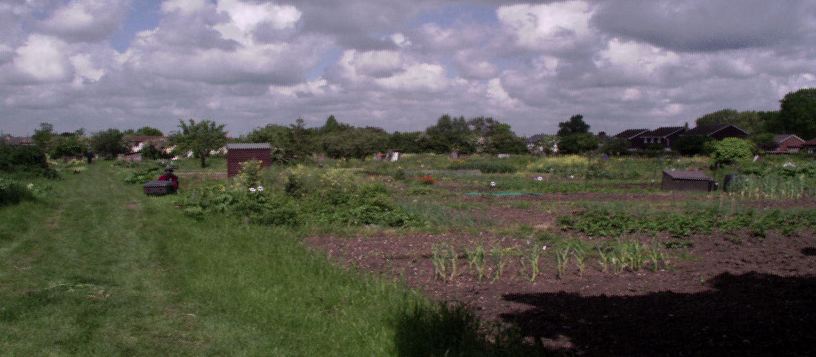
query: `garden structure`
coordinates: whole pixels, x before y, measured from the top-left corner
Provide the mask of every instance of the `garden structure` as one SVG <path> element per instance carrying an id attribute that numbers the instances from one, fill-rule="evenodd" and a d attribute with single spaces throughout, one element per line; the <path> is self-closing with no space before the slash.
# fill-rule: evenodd
<path id="1" fill-rule="evenodd" d="M 251 160 L 259 160 L 265 168 L 271 164 L 271 145 L 267 143 L 237 143 L 235 144 L 227 144 L 227 173 L 228 177 L 236 176 L 240 171 L 240 163 Z"/>
<path id="2" fill-rule="evenodd" d="M 701 171 L 675 171 L 663 170 L 663 178 L 661 186 L 662 190 L 675 191 L 699 191 L 708 192 L 716 190 L 716 184 L 713 178 L 710 177 Z"/>

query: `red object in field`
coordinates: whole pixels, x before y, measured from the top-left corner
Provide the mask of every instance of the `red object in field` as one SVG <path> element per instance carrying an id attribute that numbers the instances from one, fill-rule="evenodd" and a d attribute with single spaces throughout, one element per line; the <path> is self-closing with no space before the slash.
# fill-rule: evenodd
<path id="1" fill-rule="evenodd" d="M 243 144 L 227 144 L 227 173 L 228 177 L 236 176 L 240 171 L 240 164 L 246 161 L 253 160 L 261 161 L 263 167 L 268 167 L 271 163 L 271 145 L 267 143 L 245 143 Z"/>
<path id="2" fill-rule="evenodd" d="M 179 186 L 178 177 L 170 172 L 171 173 L 166 173 L 162 175 L 158 178 L 158 181 L 167 181 L 172 182 L 174 189 L 177 190 Z"/>

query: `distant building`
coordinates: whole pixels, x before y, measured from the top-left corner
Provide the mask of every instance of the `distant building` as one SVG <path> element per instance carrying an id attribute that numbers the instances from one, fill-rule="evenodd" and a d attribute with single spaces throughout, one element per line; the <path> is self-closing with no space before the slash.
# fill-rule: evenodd
<path id="1" fill-rule="evenodd" d="M 237 175 L 240 171 L 240 164 L 253 159 L 260 161 L 265 168 L 271 165 L 271 145 L 268 143 L 232 143 L 226 145 L 227 153 L 227 176 L 230 177 Z"/>
<path id="2" fill-rule="evenodd" d="M 802 146 L 802 151 L 804 151 L 811 154 L 816 154 L 816 138 L 810 140 L 805 142 Z"/>
<path id="3" fill-rule="evenodd" d="M 131 135 L 124 138 L 125 145 L 130 153 L 135 153 L 139 152 L 146 147 L 151 145 L 161 150 L 166 146 L 168 142 L 168 138 L 163 136 L 141 136 Z"/>
<path id="4" fill-rule="evenodd" d="M 641 135 L 631 143 L 634 148 L 643 149 L 659 146 L 663 147 L 665 150 L 669 150 L 673 142 L 677 138 L 687 130 L 687 127 L 662 127 L 648 132 Z"/>
<path id="5" fill-rule="evenodd" d="M 718 140 L 722 140 L 726 138 L 738 138 L 743 139 L 749 136 L 748 132 L 732 124 L 716 124 L 712 125 L 706 125 L 698 126 L 683 133 L 682 136 L 703 136 Z"/>
<path id="6" fill-rule="evenodd" d="M 638 144 L 640 143 L 635 143 L 642 135 L 647 133 L 650 131 L 647 129 L 627 129 L 613 136 L 613 138 L 625 140 L 628 142 L 630 149 L 635 149 L 639 147 Z"/>
<path id="7" fill-rule="evenodd" d="M 30 137 L 16 137 L 9 135 L 4 135 L 0 140 L 6 144 L 11 145 L 34 145 L 33 139 Z"/>
<path id="8" fill-rule="evenodd" d="M 774 136 L 774 144 L 773 149 L 769 150 L 768 153 L 778 154 L 797 153 L 802 149 L 806 141 L 797 136 L 792 134 L 783 134 Z"/>

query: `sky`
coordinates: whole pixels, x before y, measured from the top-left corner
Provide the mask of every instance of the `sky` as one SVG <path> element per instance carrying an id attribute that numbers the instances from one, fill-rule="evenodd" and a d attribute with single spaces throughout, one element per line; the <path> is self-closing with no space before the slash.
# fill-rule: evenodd
<path id="1" fill-rule="evenodd" d="M 52 123 L 58 131 L 120 129 L 154 126 L 167 132 L 176 128 L 179 119 L 209 119 L 225 124 L 232 137 L 268 124 L 290 124 L 300 117 L 310 126 L 320 126 L 331 113 L 343 122 L 400 131 L 423 130 L 445 113 L 464 117 L 487 116 L 509 123 L 520 136 L 552 132 L 573 114 L 582 114 L 593 130 L 614 133 L 623 129 L 692 124 L 699 115 L 725 108 L 741 110 L 776 110 L 785 93 L 816 85 L 816 0 L 715 0 L 587 0 L 526 2 L 474 0 L 341 0 L 257 1 L 245 0 L 0 0 L 0 132 L 27 136 L 42 122 Z"/>

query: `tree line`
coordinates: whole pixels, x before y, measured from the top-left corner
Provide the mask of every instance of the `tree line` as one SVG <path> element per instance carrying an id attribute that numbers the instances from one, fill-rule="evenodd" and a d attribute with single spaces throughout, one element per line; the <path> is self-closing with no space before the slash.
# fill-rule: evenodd
<path id="1" fill-rule="evenodd" d="M 234 140 L 241 142 L 269 142 L 273 148 L 273 160 L 283 163 L 302 161 L 318 153 L 333 158 L 364 158 L 376 153 L 391 150 L 410 153 L 477 153 L 494 154 L 501 153 L 516 154 L 528 152 L 527 138 L 516 135 L 510 125 L 489 117 L 455 117 L 446 114 L 441 116 L 435 124 L 422 131 L 400 132 L 390 133 L 379 127 L 358 127 L 338 121 L 332 114 L 321 127 L 306 127 L 303 119 L 298 119 L 291 125 L 270 124 L 256 129 Z M 734 124 L 752 133 L 751 140 L 759 147 L 771 145 L 775 134 L 795 134 L 807 140 L 816 137 L 816 88 L 808 88 L 789 93 L 780 101 L 780 110 L 765 112 L 726 109 L 707 114 L 695 120 L 698 126 L 716 124 Z M 123 140 L 129 135 L 163 136 L 162 131 L 150 127 L 128 130 L 109 129 L 86 136 L 83 129 L 72 132 L 56 133 L 51 124 L 42 123 L 32 137 L 35 145 L 53 157 L 79 156 L 91 149 L 102 158 L 113 158 L 128 151 Z M 580 153 L 597 150 L 609 154 L 625 153 L 628 145 L 626 141 L 592 134 L 582 115 L 578 114 L 558 124 L 559 129 L 556 135 L 534 135 L 529 143 L 543 152 Z M 178 129 L 169 136 L 169 143 L 176 146 L 178 152 L 191 152 L 205 165 L 210 151 L 220 148 L 228 141 L 223 125 L 210 120 L 197 120 L 179 121 Z M 705 153 L 706 138 L 685 138 L 677 141 L 675 150 L 683 154 Z M 142 154 L 152 158 L 162 158 L 165 153 L 149 146 Z"/>

